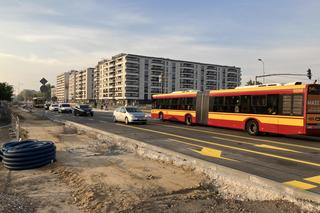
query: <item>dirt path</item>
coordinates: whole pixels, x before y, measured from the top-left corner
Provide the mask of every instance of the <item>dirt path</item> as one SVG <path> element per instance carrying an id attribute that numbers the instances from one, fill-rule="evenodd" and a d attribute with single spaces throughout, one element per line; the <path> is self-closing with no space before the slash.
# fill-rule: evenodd
<path id="1" fill-rule="evenodd" d="M 28 137 L 33 138 L 54 141 L 57 147 L 57 163 L 35 170 L 10 172 L 0 166 L 0 192 L 21 196 L 23 200 L 21 206 L 26 206 L 27 212 L 34 209 L 38 212 L 300 212 L 299 208 L 290 203 L 279 201 L 268 201 L 264 202 L 252 201 L 224 200 L 212 184 L 206 183 L 206 178 L 193 172 L 158 162 L 142 158 L 130 152 L 107 141 L 98 141 L 85 135 L 78 134 L 75 130 L 65 128 L 48 120 L 40 119 L 24 112 L 25 119 L 22 127 L 28 131 Z"/>

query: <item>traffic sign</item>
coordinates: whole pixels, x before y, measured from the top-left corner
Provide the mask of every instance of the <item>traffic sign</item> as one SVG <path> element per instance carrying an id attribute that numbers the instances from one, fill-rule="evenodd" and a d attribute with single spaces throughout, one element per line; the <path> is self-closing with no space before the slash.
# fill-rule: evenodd
<path id="1" fill-rule="evenodd" d="M 40 81 L 41 84 L 45 85 L 48 81 L 44 78 L 43 77 Z"/>

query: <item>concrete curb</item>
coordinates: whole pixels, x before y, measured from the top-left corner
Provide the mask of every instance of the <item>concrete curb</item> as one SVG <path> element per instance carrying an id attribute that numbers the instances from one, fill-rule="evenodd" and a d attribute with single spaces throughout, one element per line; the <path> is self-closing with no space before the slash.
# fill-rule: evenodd
<path id="1" fill-rule="evenodd" d="M 277 182 L 264 178 L 240 171 L 213 163 L 192 157 L 176 152 L 139 141 L 97 129 L 73 122 L 53 119 L 49 118 L 53 121 L 61 123 L 68 127 L 75 128 L 81 133 L 82 132 L 90 136 L 95 137 L 100 140 L 106 140 L 128 149 L 143 157 L 146 157 L 155 160 L 166 162 L 182 168 L 190 169 L 196 172 L 204 174 L 218 186 L 220 192 L 227 197 L 240 199 L 261 200 L 286 200 L 294 203 L 307 211 L 320 211 L 320 195 L 310 192 L 302 190 Z"/>

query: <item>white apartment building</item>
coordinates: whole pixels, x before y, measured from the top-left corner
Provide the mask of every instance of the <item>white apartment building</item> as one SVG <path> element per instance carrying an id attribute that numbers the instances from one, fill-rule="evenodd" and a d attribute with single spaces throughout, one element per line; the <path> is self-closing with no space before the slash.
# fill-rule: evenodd
<path id="1" fill-rule="evenodd" d="M 234 88 L 240 85 L 241 79 L 241 69 L 238 67 L 203 63 L 170 59 L 130 54 L 122 53 L 112 57 L 111 59 L 107 59 L 99 62 L 98 66 L 100 71 L 99 99 L 111 102 L 132 104 L 134 102 L 146 102 L 150 101 L 153 94 L 162 93 L 169 93 L 174 91 L 187 90 L 210 90 L 230 88 Z"/>
<path id="2" fill-rule="evenodd" d="M 57 80 L 56 84 L 55 93 L 58 101 L 61 102 L 67 102 L 69 98 L 68 96 L 69 82 L 69 73 L 67 72 L 64 73 L 57 76 Z"/>
<path id="3" fill-rule="evenodd" d="M 75 98 L 77 101 L 84 100 L 92 100 L 93 98 L 94 85 L 93 81 L 94 77 L 94 68 L 88 68 L 84 70 L 82 70 L 77 72 L 76 77 L 76 84 L 75 88 L 76 88 Z"/>
<path id="4" fill-rule="evenodd" d="M 76 98 L 76 76 L 78 72 L 79 71 L 73 70 L 72 69 L 69 73 L 69 95 L 68 95 L 70 103 L 71 102 L 75 102 Z"/>
<path id="5" fill-rule="evenodd" d="M 94 67 L 93 76 L 93 99 L 95 100 L 99 100 L 100 98 L 99 93 L 100 95 L 100 76 L 102 68 L 104 61 L 103 59 L 103 61 L 99 61 L 95 68 Z"/>

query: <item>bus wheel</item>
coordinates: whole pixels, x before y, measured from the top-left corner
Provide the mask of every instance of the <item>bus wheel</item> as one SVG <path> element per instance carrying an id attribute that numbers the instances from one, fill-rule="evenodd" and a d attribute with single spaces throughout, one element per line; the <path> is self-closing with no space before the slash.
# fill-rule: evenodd
<path id="1" fill-rule="evenodd" d="M 159 119 L 160 121 L 164 121 L 164 117 L 162 112 L 160 112 L 159 115 Z"/>
<path id="2" fill-rule="evenodd" d="M 186 125 L 190 126 L 191 124 L 192 126 L 192 116 L 191 115 L 188 115 L 185 117 L 185 121 Z"/>
<path id="3" fill-rule="evenodd" d="M 259 135 L 259 126 L 257 121 L 255 120 L 249 120 L 246 125 L 246 130 L 249 135 L 253 135 L 255 136 Z"/>

